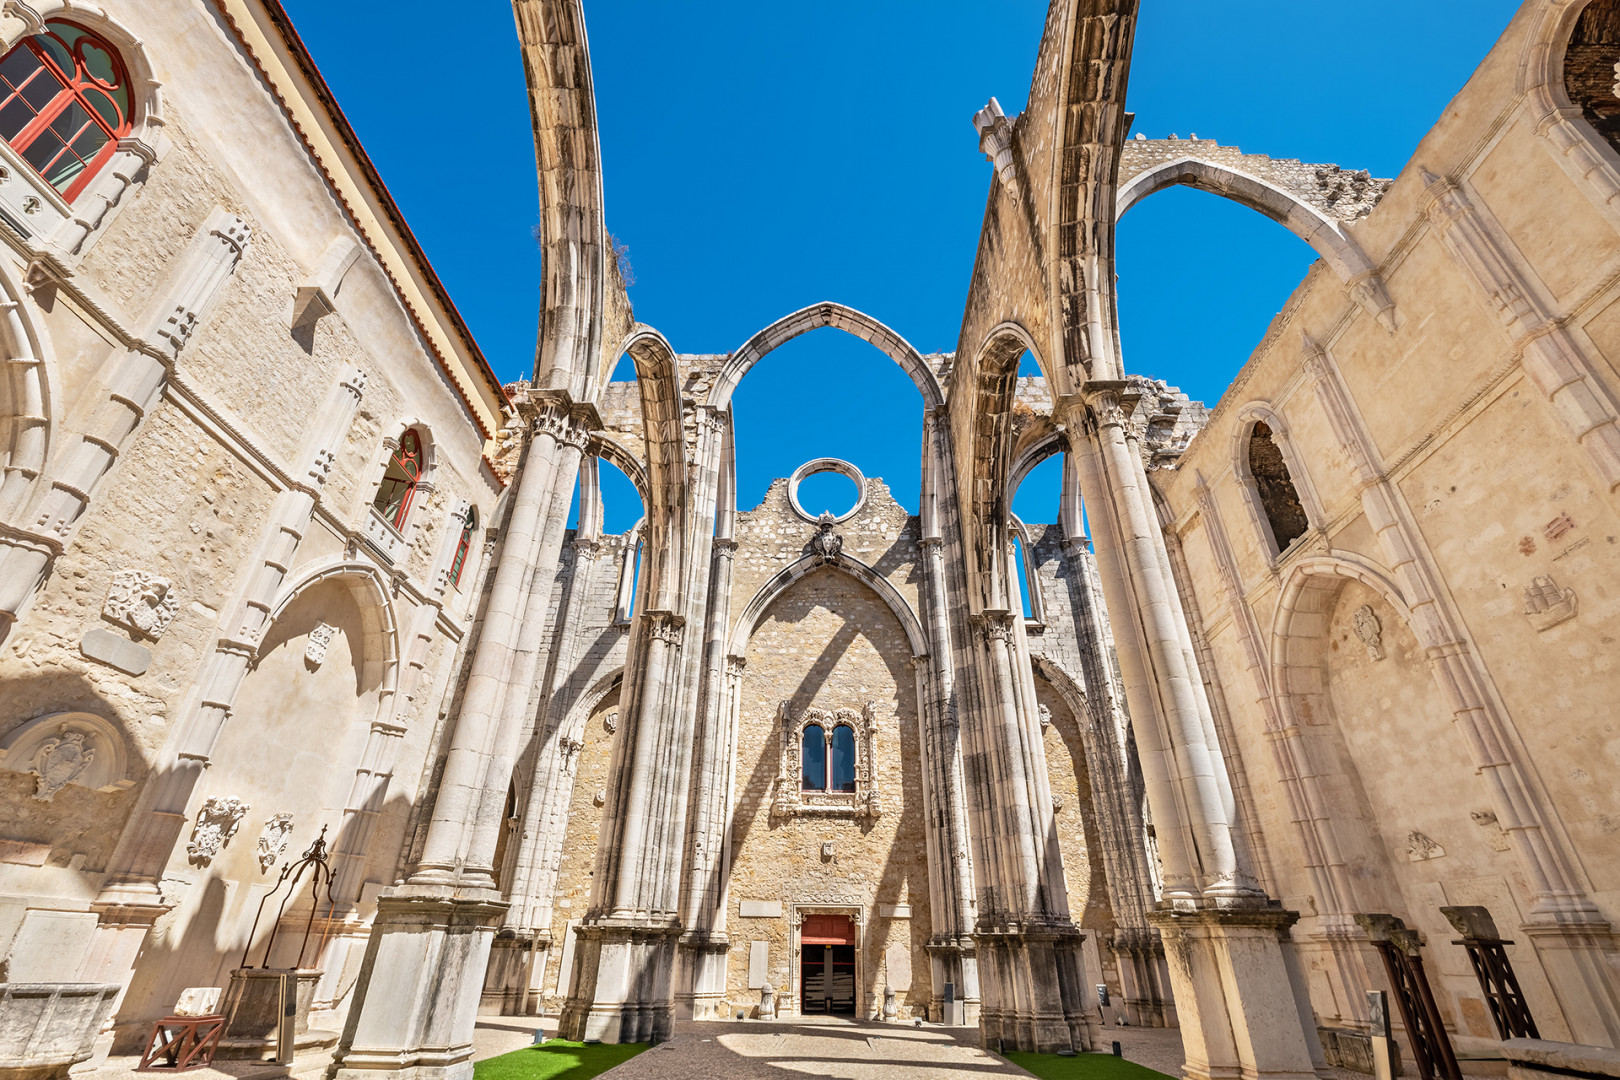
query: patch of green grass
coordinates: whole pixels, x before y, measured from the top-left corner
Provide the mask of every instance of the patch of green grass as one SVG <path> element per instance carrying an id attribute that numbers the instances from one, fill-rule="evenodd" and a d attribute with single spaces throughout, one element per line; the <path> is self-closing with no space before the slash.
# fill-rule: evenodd
<path id="1" fill-rule="evenodd" d="M 1173 1080 L 1164 1074 L 1146 1067 L 1109 1054 L 1085 1053 L 1070 1057 L 1015 1051 L 1003 1055 L 1011 1062 L 1043 1080 Z"/>
<path id="2" fill-rule="evenodd" d="M 541 1045 L 532 1046 L 477 1062 L 474 1071 L 474 1080 L 588 1080 L 630 1059 L 649 1048 L 650 1044 L 591 1044 L 553 1039 Z"/>

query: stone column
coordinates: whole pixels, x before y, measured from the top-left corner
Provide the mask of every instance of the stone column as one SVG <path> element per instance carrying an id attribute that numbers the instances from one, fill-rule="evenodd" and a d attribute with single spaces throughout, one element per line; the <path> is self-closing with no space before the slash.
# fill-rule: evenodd
<path id="1" fill-rule="evenodd" d="M 675 942 L 679 934 L 679 876 L 670 874 L 660 840 L 670 820 L 683 818 L 688 776 L 670 764 L 680 758 L 680 741 L 690 741 L 690 726 L 670 707 L 675 696 L 686 619 L 670 610 L 644 610 L 635 617 L 628 679 L 596 867 L 591 910 L 579 926 L 573 992 L 563 1010 L 560 1028 L 565 1037 L 613 1042 L 664 1041 L 671 1033 Z M 642 586 L 656 596 L 656 582 Z"/>
<path id="2" fill-rule="evenodd" d="M 108 391 L 84 424 L 78 443 L 62 453 L 50 487 L 33 511 L 27 529 L 38 537 L 0 535 L 0 624 L 9 624 L 44 581 L 57 554 L 88 507 L 96 487 L 131 443 L 142 420 L 159 402 L 169 373 L 196 327 L 240 263 L 252 237 L 247 223 L 223 210 L 216 210 L 207 220 L 181 260 L 168 289 L 142 320 L 146 336 L 134 347 L 110 362 L 105 375 Z"/>
<path id="3" fill-rule="evenodd" d="M 1122 1007 L 1130 1023 L 1140 1026 L 1174 1026 L 1174 1012 L 1162 945 L 1146 918 L 1156 902 L 1141 806 L 1143 789 L 1131 766 L 1129 722 L 1120 703 L 1119 678 L 1111 657 L 1114 642 L 1096 578 L 1095 564 L 1084 535 L 1063 540 L 1086 690 L 1087 715 L 1077 718 L 1089 728 L 1083 741 L 1093 804 L 1116 928 L 1109 945 L 1120 968 Z M 1078 529 L 1079 513 L 1072 515 Z"/>
<path id="4" fill-rule="evenodd" d="M 601 425 L 592 406 L 575 404 L 564 391 L 532 391 L 524 408 L 533 411 L 533 435 L 518 479 L 485 612 L 418 868 L 404 884 L 383 892 L 346 1025 L 335 1055 L 334 1078 L 430 1076 L 437 1080 L 458 1080 L 472 1075 L 472 1036 L 492 938 L 505 909 L 491 872 L 501 823 L 499 803 L 491 815 L 489 792 L 504 800 L 530 700 L 541 630 L 545 627 L 567 508 L 587 430 Z"/>
<path id="5" fill-rule="evenodd" d="M 1116 642 L 1165 870 L 1165 900 L 1150 918 L 1163 936 L 1187 1060 L 1186 1074 L 1199 1080 L 1232 1075 L 1298 1080 L 1315 1077 L 1313 1054 L 1284 953 L 1283 937 L 1297 917 L 1266 897 L 1242 865 L 1232 833 L 1231 793 L 1206 703 L 1200 702 L 1201 682 L 1168 566 L 1142 460 L 1125 428 L 1133 401 L 1124 382 L 1089 383 L 1085 404 L 1067 398 L 1062 406 L 1069 431 L 1086 433 L 1088 446 L 1076 447 L 1103 586 L 1117 633 L 1131 616 L 1133 634 L 1118 633 Z"/>

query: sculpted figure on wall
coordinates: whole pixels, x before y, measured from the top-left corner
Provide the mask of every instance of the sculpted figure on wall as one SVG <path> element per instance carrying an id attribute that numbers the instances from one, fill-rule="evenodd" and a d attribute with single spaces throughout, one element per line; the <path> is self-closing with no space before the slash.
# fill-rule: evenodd
<path id="1" fill-rule="evenodd" d="M 199 811 L 192 839 L 187 846 L 188 855 L 192 861 L 201 865 L 208 865 L 217 856 L 224 845 L 236 832 L 250 806 L 239 799 L 223 797 L 212 797 L 206 801 Z"/>
<path id="2" fill-rule="evenodd" d="M 305 659 L 312 667 L 317 667 L 325 661 L 329 648 L 337 633 L 337 627 L 320 621 L 309 633 L 305 650 Z"/>

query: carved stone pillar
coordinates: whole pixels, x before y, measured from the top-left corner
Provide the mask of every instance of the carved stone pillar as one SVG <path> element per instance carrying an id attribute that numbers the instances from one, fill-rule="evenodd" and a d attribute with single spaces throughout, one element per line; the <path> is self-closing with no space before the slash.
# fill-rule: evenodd
<path id="1" fill-rule="evenodd" d="M 675 947 L 679 932 L 679 873 L 672 873 L 664 845 L 679 842 L 668 826 L 684 817 L 681 804 L 687 795 L 687 774 L 669 764 L 681 756 L 680 742 L 690 739 L 690 726 L 671 709 L 686 623 L 682 616 L 666 610 L 646 610 L 637 616 L 628 668 L 633 672 L 624 700 L 589 915 L 580 923 L 573 991 L 562 1012 L 560 1029 L 564 1037 L 612 1042 L 663 1041 L 671 1035 Z"/>
<path id="2" fill-rule="evenodd" d="M 567 507 L 587 429 L 600 426 L 593 406 L 574 404 L 565 392 L 530 391 L 534 433 L 517 484 L 494 577 L 419 866 L 405 884 L 383 892 L 348 1021 L 335 1055 L 334 1077 L 355 1080 L 385 1071 L 393 1076 L 467 1077 L 472 1074 L 472 1036 L 492 940 L 504 909 L 491 871 L 504 816 L 500 813 L 523 730 L 567 512 Z M 414 1009 L 400 996 L 419 993 Z"/>
<path id="3" fill-rule="evenodd" d="M 1083 405 L 1071 399 L 1063 403 L 1070 432 L 1086 432 L 1088 445 L 1076 447 L 1104 592 L 1108 598 L 1119 658 L 1164 866 L 1164 899 L 1149 919 L 1163 938 L 1191 1078 L 1242 1077 L 1314 1078 L 1314 1028 L 1300 1010 L 1281 937 L 1297 917 L 1268 899 L 1246 871 L 1232 834 L 1233 801 L 1188 634 L 1172 580 L 1142 461 L 1127 432 L 1128 411 L 1134 405 L 1123 382 L 1092 382 Z"/>
<path id="4" fill-rule="evenodd" d="M 986 610 L 975 617 L 981 667 L 981 698 L 971 716 L 969 768 L 978 771 L 976 794 L 975 866 L 979 897 L 974 937 L 981 992 L 980 1032 L 986 1043 L 1048 1053 L 1089 1049 L 1092 1041 L 1081 950 L 1083 938 L 1069 915 L 1048 778 L 1032 692 L 1022 688 L 1016 639 L 1022 622 L 1007 610 Z"/>
<path id="5" fill-rule="evenodd" d="M 251 230 L 243 220 L 218 209 L 207 220 L 180 263 L 169 289 L 142 321 L 148 339 L 109 364 L 108 393 L 86 420 L 79 443 L 61 454 L 51 486 L 31 512 L 26 526 L 33 536 L 0 532 L 0 623 L 10 623 L 43 582 L 56 555 L 88 507 L 95 488 L 131 441 L 141 422 L 160 399 L 168 374 L 199 322 L 236 269 L 250 242 Z"/>
<path id="6" fill-rule="evenodd" d="M 735 768 L 735 721 L 744 657 L 725 657 L 726 636 L 730 628 L 731 596 L 736 540 L 714 539 L 704 644 L 703 684 L 700 695 L 700 727 L 696 735 L 692 788 L 692 817 L 689 832 L 684 911 L 685 932 L 681 939 L 677 1006 L 681 1019 L 719 1019 L 725 1013 L 726 965 L 729 949 L 726 925 L 724 878 Z"/>

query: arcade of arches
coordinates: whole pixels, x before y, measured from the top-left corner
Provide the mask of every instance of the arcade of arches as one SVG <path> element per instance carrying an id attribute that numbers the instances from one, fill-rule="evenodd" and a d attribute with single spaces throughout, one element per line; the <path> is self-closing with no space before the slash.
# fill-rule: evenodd
<path id="1" fill-rule="evenodd" d="M 573 1038 L 646 1043 L 708 1019 L 829 1014 L 971 1027 L 986 1046 L 1057 1052 L 1103 1047 L 1114 1024 L 1178 1028 L 1191 1080 L 1287 1080 L 1374 1069 L 1385 1050 L 1376 994 L 1408 1072 L 1615 1076 L 1620 1033 L 1619 735 L 1620 511 L 1620 0 L 1528 0 L 1398 177 L 1134 133 L 1123 107 L 1136 0 L 1052 0 L 1026 110 L 973 115 L 991 194 L 955 351 L 924 355 L 875 316 L 825 301 L 787 314 L 726 355 L 688 355 L 633 316 L 603 224 L 601 163 L 581 0 L 513 0 L 534 112 L 546 302 L 533 380 L 500 385 L 392 205 L 275 0 L 7 0 L 0 21 L 0 574 L 0 1076 L 43 1076 L 135 1051 L 188 987 L 218 988 L 228 1054 L 273 1056 L 278 986 L 295 987 L 297 1053 L 333 1078 L 470 1078 L 478 1014 L 549 1015 Z M 1294 232 L 1321 256 L 1213 409 L 1129 368 L 1117 351 L 1112 255 L 1118 216 L 1176 183 L 1227 196 Z M 817 459 L 740 505 L 732 398 L 754 364 L 801 335 L 830 328 L 867 341 L 915 386 L 922 469 L 915 513 L 855 461 Z M 1049 459 L 1062 463 L 1062 496 L 1044 522 L 1012 514 L 1020 483 Z M 842 515 L 807 511 L 799 484 L 826 471 L 849 477 L 858 497 Z M 616 469 L 640 497 L 639 521 L 606 531 L 601 477 Z"/>

